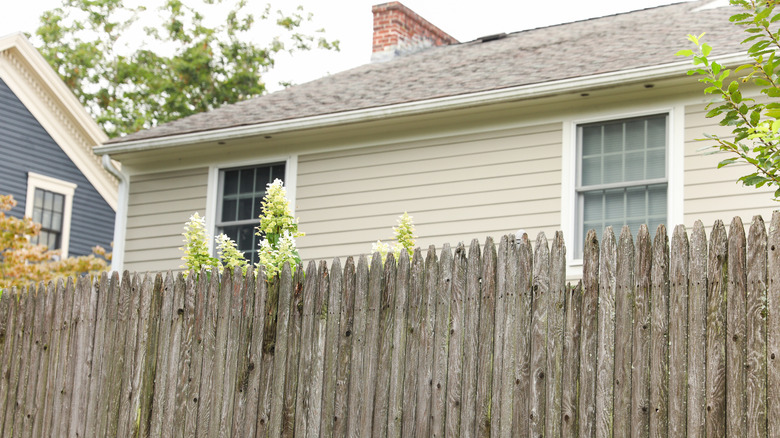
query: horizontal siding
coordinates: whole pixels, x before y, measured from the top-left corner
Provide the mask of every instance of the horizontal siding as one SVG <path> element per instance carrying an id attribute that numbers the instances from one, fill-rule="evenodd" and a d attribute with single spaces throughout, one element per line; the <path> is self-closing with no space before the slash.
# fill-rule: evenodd
<path id="1" fill-rule="evenodd" d="M 705 134 L 718 135 L 724 138 L 732 138 L 730 127 L 719 126 L 717 118 L 709 119 L 705 117 L 706 112 L 702 105 L 687 105 L 685 114 L 684 203 L 684 224 L 690 228 L 696 220 L 700 220 L 709 231 L 715 220 L 720 219 L 727 223 L 735 216 L 740 216 L 745 224 L 749 224 L 753 216 L 759 214 L 769 221 L 772 211 L 777 208 L 777 204 L 773 199 L 773 189 L 746 187 L 737 181 L 739 177 L 753 172 L 752 166 L 744 164 L 736 164 L 717 169 L 717 163 L 730 156 L 726 152 L 713 153 L 705 148 L 716 143 L 708 140 L 699 141 Z"/>
<path id="2" fill-rule="evenodd" d="M 467 242 L 478 236 L 498 236 L 524 229 L 535 234 L 539 231 L 551 232 L 560 227 L 561 141 L 561 124 L 527 127 L 512 131 L 453 139 L 427 140 L 413 143 L 299 156 L 296 213 L 300 218 L 300 228 L 308 234 L 297 241 L 304 259 L 325 259 L 367 253 L 377 239 L 391 241 L 397 217 L 406 210 L 414 219 L 419 245 Z"/>
<path id="3" fill-rule="evenodd" d="M 182 253 L 179 248 L 183 245 L 183 227 L 193 213 L 199 212 L 201 216 L 205 215 L 208 174 L 208 167 L 165 173 L 132 176 L 128 204 L 128 220 L 125 247 L 125 268 L 141 272 L 150 271 L 161 271 L 180 268 Z"/>

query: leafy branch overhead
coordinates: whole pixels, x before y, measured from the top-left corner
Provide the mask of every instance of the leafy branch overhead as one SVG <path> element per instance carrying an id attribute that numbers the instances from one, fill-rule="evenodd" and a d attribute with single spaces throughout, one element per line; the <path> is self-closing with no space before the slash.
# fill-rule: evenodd
<path id="1" fill-rule="evenodd" d="M 45 12 L 36 33 L 40 43 L 38 49 L 111 138 L 263 94 L 267 88 L 261 77 L 273 66 L 279 54 L 316 49 L 338 50 L 338 41 L 326 40 L 322 30 L 307 31 L 313 18 L 299 7 L 290 13 L 273 11 L 268 4 L 257 10 L 257 3 L 246 0 L 201 0 L 197 1 L 165 0 L 160 8 L 148 10 L 144 7 L 130 8 L 122 0 L 63 0 L 62 6 Z M 257 43 L 257 36 L 271 27 L 273 34 L 266 43 Z"/>
<path id="2" fill-rule="evenodd" d="M 715 96 L 716 100 L 707 105 L 707 118 L 720 117 L 720 125 L 732 127 L 733 139 L 710 134 L 704 135 L 716 142 L 715 148 L 731 155 L 719 163 L 718 168 L 735 163 L 746 163 L 752 166 L 753 172 L 738 178 L 744 185 L 758 187 L 767 186 L 776 188 L 774 195 L 776 200 L 780 198 L 780 102 L 764 99 L 760 102 L 743 95 L 748 86 L 756 86 L 762 95 L 775 99 L 780 97 L 780 59 L 775 55 L 780 46 L 780 13 L 774 14 L 775 1 L 730 0 L 731 4 L 742 8 L 741 12 L 730 17 L 730 21 L 735 25 L 743 27 L 748 36 L 741 43 L 748 46 L 746 53 L 752 61 L 731 71 L 712 57 L 712 47 L 704 41 L 704 35 L 689 35 L 689 39 L 696 47 L 696 51 L 688 49 L 679 51 L 676 55 L 691 57 L 694 67 L 687 74 L 698 76 L 700 82 L 706 85 L 704 92 Z"/>

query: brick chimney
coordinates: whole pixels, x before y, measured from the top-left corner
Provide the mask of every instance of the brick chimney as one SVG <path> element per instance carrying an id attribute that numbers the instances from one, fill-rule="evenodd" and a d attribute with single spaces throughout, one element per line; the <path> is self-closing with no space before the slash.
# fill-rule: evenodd
<path id="1" fill-rule="evenodd" d="M 458 41 L 399 2 L 391 2 L 373 6 L 373 45 L 372 62 L 389 60 L 397 56 L 415 52 L 433 46 L 456 44 Z"/>

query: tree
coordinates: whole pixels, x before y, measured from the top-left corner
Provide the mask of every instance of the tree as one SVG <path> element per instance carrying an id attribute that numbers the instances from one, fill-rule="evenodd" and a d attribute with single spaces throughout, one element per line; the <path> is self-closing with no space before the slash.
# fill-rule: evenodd
<path id="1" fill-rule="evenodd" d="M 753 172 L 738 179 L 745 185 L 759 187 L 768 186 L 777 188 L 774 194 L 776 200 L 780 199 L 780 112 L 780 102 L 769 100 L 768 104 L 742 95 L 747 86 L 755 86 L 768 98 L 780 98 L 780 59 L 775 55 L 780 46 L 780 13 L 774 14 L 775 0 L 730 0 L 730 4 L 741 7 L 741 12 L 730 17 L 730 21 L 735 25 L 743 27 L 748 36 L 741 43 L 749 46 L 745 52 L 752 62 L 741 66 L 732 71 L 711 58 L 712 47 L 704 41 L 704 35 L 689 35 L 689 40 L 696 46 L 696 50 L 681 50 L 676 55 L 691 57 L 694 67 L 687 74 L 698 76 L 699 80 L 707 86 L 703 92 L 717 96 L 715 101 L 709 104 L 707 118 L 720 117 L 720 125 L 732 127 L 733 139 L 706 134 L 706 137 L 715 141 L 714 149 L 731 155 L 719 163 L 718 168 L 735 163 L 747 163 L 752 166 Z"/>
<path id="2" fill-rule="evenodd" d="M 165 0 L 159 10 L 147 11 L 144 7 L 132 8 L 125 6 L 124 0 L 63 0 L 62 6 L 45 12 L 35 33 L 40 40 L 38 49 L 111 138 L 263 94 L 267 90 L 261 76 L 273 67 L 277 54 L 317 48 L 338 50 L 338 41 L 330 41 L 322 36 L 322 30 L 307 34 L 302 30 L 313 18 L 299 7 L 290 14 L 272 10 L 268 4 L 260 11 L 251 11 L 248 0 L 198 0 L 199 7 L 192 7 L 180 0 Z M 275 36 L 266 44 L 250 41 L 250 37 L 259 33 L 259 24 L 273 23 Z M 143 41 L 139 45 L 129 35 L 135 35 Z"/>
<path id="3" fill-rule="evenodd" d="M 16 206 L 16 202 L 11 195 L 0 195 L 0 292 L 7 288 L 24 286 L 32 282 L 47 281 L 58 278 L 75 276 L 87 273 L 104 271 L 108 268 L 105 260 L 94 255 L 59 259 L 60 252 L 56 250 L 49 250 L 45 246 L 32 244 L 29 239 L 39 234 L 41 226 L 35 223 L 29 218 L 25 217 L 21 219 L 11 216 L 7 216 L 5 212 L 9 211 Z M 109 257 L 103 248 L 95 247 L 94 251 L 97 256 Z"/>

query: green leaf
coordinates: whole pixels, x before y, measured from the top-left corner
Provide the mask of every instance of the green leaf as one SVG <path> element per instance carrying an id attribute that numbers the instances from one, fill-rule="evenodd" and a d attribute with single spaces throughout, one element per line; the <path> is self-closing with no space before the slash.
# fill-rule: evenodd
<path id="1" fill-rule="evenodd" d="M 684 50 L 680 50 L 674 55 L 677 56 L 686 56 L 684 57 L 692 56 L 694 52 L 692 50 L 688 49 L 682 49 Z"/>
<path id="2" fill-rule="evenodd" d="M 733 94 L 735 92 L 739 89 L 739 85 L 737 81 L 733 81 L 729 84 L 728 88 L 728 92 L 729 94 Z"/>
<path id="3" fill-rule="evenodd" d="M 709 56 L 712 50 L 712 47 L 709 45 L 705 43 L 706 44 L 702 44 L 701 49 L 704 56 Z"/>
<path id="4" fill-rule="evenodd" d="M 737 161 L 739 157 L 733 157 L 726 159 L 719 162 L 717 166 L 717 168 L 721 168 L 730 164 L 732 164 Z"/>

